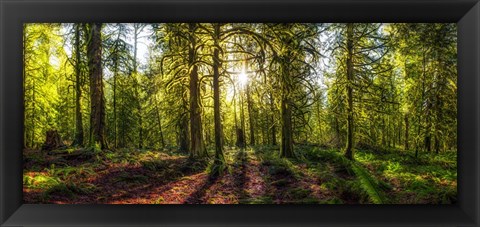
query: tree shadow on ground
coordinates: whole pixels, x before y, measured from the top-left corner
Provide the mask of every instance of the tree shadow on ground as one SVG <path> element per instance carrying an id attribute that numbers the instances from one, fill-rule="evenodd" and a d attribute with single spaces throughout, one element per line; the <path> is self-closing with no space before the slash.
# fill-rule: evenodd
<path id="1" fill-rule="evenodd" d="M 219 177 L 216 175 L 212 176 L 209 176 L 207 180 L 203 185 L 202 185 L 186 199 L 184 203 L 187 204 L 203 204 L 207 202 L 203 200 L 205 199 L 204 198 L 207 193 L 207 190 L 218 181 Z"/>
<path id="2" fill-rule="evenodd" d="M 223 200 L 217 200 L 222 197 L 228 197 L 228 199 L 235 198 L 235 201 L 237 201 L 244 197 L 244 188 L 246 181 L 246 175 L 245 171 L 247 159 L 245 149 L 239 149 L 235 155 L 234 162 L 229 166 L 230 170 L 222 173 L 221 174 L 209 175 L 208 180 L 200 187 L 193 193 L 190 196 L 185 202 L 189 204 L 203 204 L 221 202 L 219 203 L 226 202 Z"/>
<path id="3" fill-rule="evenodd" d="M 143 203 L 150 203 L 155 198 L 156 194 L 163 192 L 170 189 L 169 184 L 183 177 L 195 175 L 205 170 L 205 165 L 192 162 L 192 161 L 185 157 L 179 157 L 179 158 L 167 160 L 162 165 L 156 166 L 152 166 L 150 161 L 145 161 L 134 164 L 116 164 L 100 170 L 93 176 L 77 179 L 74 185 L 90 185 L 95 189 L 88 193 L 80 193 L 67 187 L 59 193 L 53 192 L 51 196 L 56 199 L 44 202 L 46 203 L 63 203 L 86 204 L 94 204 L 117 203 L 140 200 L 145 201 Z M 38 192 L 27 190 L 25 198 L 34 202 L 33 197 L 38 196 Z M 70 194 L 69 190 L 73 192 L 75 196 L 62 196 L 62 193 Z M 73 182 L 66 182 L 68 185 Z"/>
<path id="4" fill-rule="evenodd" d="M 234 166 L 237 165 L 237 168 L 234 170 L 235 178 L 234 182 L 237 190 L 236 192 L 239 199 L 243 199 L 245 196 L 245 192 L 244 192 L 246 181 L 246 173 L 247 155 L 245 149 L 241 148 L 237 153 L 235 160 Z"/>

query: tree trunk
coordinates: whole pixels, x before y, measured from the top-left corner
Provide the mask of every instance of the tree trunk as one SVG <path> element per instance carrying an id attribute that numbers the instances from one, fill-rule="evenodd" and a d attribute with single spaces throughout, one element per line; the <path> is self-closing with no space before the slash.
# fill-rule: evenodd
<path id="1" fill-rule="evenodd" d="M 46 138 L 41 150 L 44 151 L 49 151 L 64 147 L 66 147 L 65 146 L 57 130 L 48 130 L 46 133 Z"/>
<path id="2" fill-rule="evenodd" d="M 404 150 L 409 150 L 409 120 L 408 115 L 405 115 L 404 119 L 405 121 L 405 137 Z"/>
<path id="3" fill-rule="evenodd" d="M 290 101 L 287 97 L 282 97 L 281 104 L 282 129 L 281 142 L 280 156 L 283 157 L 290 158 L 294 157 L 293 145 L 292 124 L 292 113 Z"/>
<path id="4" fill-rule="evenodd" d="M 113 125 L 114 131 L 114 148 L 117 148 L 118 144 L 117 135 L 117 99 L 116 94 L 117 84 L 118 62 L 117 64 L 118 58 L 117 60 L 116 58 L 114 67 L 113 84 L 113 110 L 114 118 L 113 122 L 114 126 Z"/>
<path id="5" fill-rule="evenodd" d="M 241 148 L 245 148 L 246 144 L 245 133 L 245 127 L 244 112 L 244 108 L 243 101 L 244 103 L 243 97 L 244 93 L 243 95 L 242 89 L 240 89 L 239 99 L 240 105 L 240 125 L 241 126 L 237 127 L 237 146 Z"/>
<path id="6" fill-rule="evenodd" d="M 236 141 L 235 145 L 238 147 L 243 148 L 245 143 L 244 142 L 244 135 L 242 134 L 242 130 L 240 129 L 238 125 L 237 112 L 236 107 L 237 109 L 236 102 L 237 98 L 235 93 L 235 95 L 233 98 L 234 113 L 235 129 L 236 137 Z"/>
<path id="7" fill-rule="evenodd" d="M 223 134 L 221 122 L 221 117 L 220 104 L 221 106 L 220 97 L 220 86 L 219 81 L 220 73 L 219 75 L 220 61 L 219 51 L 220 29 L 221 29 L 220 24 L 216 23 L 214 26 L 214 43 L 215 47 L 213 55 L 213 82 L 214 104 L 214 119 L 215 141 L 215 161 L 217 164 L 224 163 L 223 148 Z"/>
<path id="8" fill-rule="evenodd" d="M 120 135 L 121 140 L 119 142 L 119 146 L 123 148 L 126 146 L 126 130 L 125 121 L 121 121 L 121 137 Z M 120 106 L 120 112 L 122 116 L 125 116 L 125 110 L 124 106 Z M 124 99 L 121 95 L 120 103 L 124 103 Z"/>
<path id="9" fill-rule="evenodd" d="M 293 82 L 290 73 L 290 68 L 288 64 L 288 60 L 292 54 L 288 52 L 282 57 L 287 58 L 280 64 L 280 73 L 282 74 L 281 87 L 281 136 L 280 157 L 291 158 L 295 157 L 293 146 L 293 138 L 292 115 L 291 95 L 290 93 L 293 86 Z"/>
<path id="10" fill-rule="evenodd" d="M 159 129 L 159 133 L 161 145 L 161 148 L 164 148 L 165 146 L 165 142 L 163 134 L 162 124 L 161 119 L 160 111 L 158 107 L 158 105 L 156 105 L 156 110 L 158 123 Z"/>
<path id="11" fill-rule="evenodd" d="M 105 137 L 105 102 L 102 73 L 102 64 L 101 62 L 102 52 L 101 29 L 102 23 L 89 23 L 90 40 L 87 45 L 87 53 L 90 78 L 91 107 L 90 125 L 91 129 L 91 145 L 92 145 L 99 144 L 101 149 L 107 148 Z"/>
<path id="12" fill-rule="evenodd" d="M 421 131 L 421 127 L 422 113 L 422 108 L 425 97 L 425 90 L 426 70 L 426 51 L 424 47 L 422 49 L 422 78 L 423 76 L 422 83 L 422 93 L 420 102 L 418 106 L 418 112 L 417 133 L 417 137 L 420 137 Z M 419 153 L 420 145 L 420 140 L 416 138 L 415 143 L 415 158 L 417 158 Z"/>
<path id="13" fill-rule="evenodd" d="M 345 156 L 349 159 L 353 160 L 353 123 L 354 125 L 353 118 L 353 96 L 352 92 L 353 88 L 352 89 L 353 83 L 353 24 L 349 23 L 347 26 L 347 50 L 348 52 L 346 65 L 347 67 L 347 141 L 345 149 Z"/>
<path id="14" fill-rule="evenodd" d="M 382 118 L 382 122 L 381 129 L 382 131 L 381 146 L 384 147 L 386 146 L 386 133 L 385 120 L 383 116 Z"/>
<path id="15" fill-rule="evenodd" d="M 36 94 L 35 89 L 35 83 L 33 83 L 32 92 L 32 110 L 31 125 L 32 129 L 31 127 L 30 147 L 32 148 L 36 147 L 35 144 L 35 139 L 34 141 L 35 133 L 35 116 L 36 118 L 35 109 L 35 98 Z"/>
<path id="16" fill-rule="evenodd" d="M 335 123 L 336 140 L 336 142 L 335 146 L 338 148 L 340 148 L 340 145 L 343 141 L 342 136 L 340 132 L 340 128 L 339 124 L 338 119 L 337 117 L 333 117 L 335 118 L 334 124 Z"/>
<path id="17" fill-rule="evenodd" d="M 190 144 L 189 143 L 189 122 L 188 113 L 184 112 L 186 113 L 183 113 L 179 120 L 179 124 L 178 126 L 180 131 L 179 136 L 179 151 L 185 153 L 187 153 L 189 149 Z"/>
<path id="18" fill-rule="evenodd" d="M 270 93 L 270 99 L 271 121 L 271 133 L 272 145 L 276 145 L 277 144 L 276 135 L 276 127 L 274 115 L 275 111 L 275 108 L 273 95 L 274 94 Z"/>
<path id="19" fill-rule="evenodd" d="M 250 145 L 253 146 L 255 145 L 255 136 L 254 123 L 253 110 L 253 106 L 250 93 L 249 85 L 248 83 L 246 87 L 247 97 L 247 109 L 249 117 L 250 141 Z"/>
<path id="20" fill-rule="evenodd" d="M 75 137 L 73 145 L 77 145 L 82 146 L 84 142 L 84 136 L 82 116 L 81 109 L 81 100 L 82 92 L 81 81 L 80 54 L 80 24 L 76 24 L 75 27 L 75 84 L 75 114 L 76 124 Z"/>
<path id="21" fill-rule="evenodd" d="M 190 132 L 191 136 L 190 153 L 190 157 L 202 157 L 207 155 L 205 147 L 204 148 L 203 137 L 202 122 L 201 115 L 202 111 L 200 105 L 200 93 L 199 84 L 198 67 L 195 62 L 196 60 L 196 56 L 195 52 L 196 46 L 196 33 L 195 35 L 196 25 L 193 23 L 189 23 L 190 42 L 189 49 L 189 57 L 190 79 L 189 85 L 190 93 L 190 126 L 191 130 Z"/>

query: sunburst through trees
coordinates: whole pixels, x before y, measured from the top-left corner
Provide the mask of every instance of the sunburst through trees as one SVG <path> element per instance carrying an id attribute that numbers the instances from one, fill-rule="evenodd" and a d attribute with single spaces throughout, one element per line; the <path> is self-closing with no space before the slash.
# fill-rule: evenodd
<path id="1" fill-rule="evenodd" d="M 455 24 L 311 23 L 136 23 L 84 23 L 68 24 L 26 23 L 24 27 L 24 200 L 29 203 L 361 203 L 455 203 L 457 195 L 456 155 L 457 151 L 457 41 Z"/>

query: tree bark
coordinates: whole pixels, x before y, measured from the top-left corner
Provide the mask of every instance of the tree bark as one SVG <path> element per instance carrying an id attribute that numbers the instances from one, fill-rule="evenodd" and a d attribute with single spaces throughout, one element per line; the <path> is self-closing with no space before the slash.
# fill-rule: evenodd
<path id="1" fill-rule="evenodd" d="M 65 146 L 57 130 L 55 130 L 51 129 L 53 130 L 48 130 L 46 133 L 46 138 L 41 150 L 44 151 L 49 151 L 65 147 Z"/>
<path id="2" fill-rule="evenodd" d="M 292 114 L 291 99 L 290 95 L 292 83 L 291 78 L 289 74 L 290 73 L 289 66 L 282 62 L 281 67 L 281 71 L 283 78 L 281 86 L 281 120 L 282 124 L 281 133 L 281 138 L 280 157 L 291 158 L 295 157 L 293 149 Z M 285 58 L 289 58 L 290 54 L 286 52 Z M 288 62 L 287 60 L 283 62 Z"/>
<path id="3" fill-rule="evenodd" d="M 77 145 L 82 146 L 84 142 L 84 134 L 82 117 L 81 108 L 81 103 L 82 91 L 81 82 L 80 53 L 80 24 L 76 24 L 75 27 L 75 84 L 75 114 L 76 124 L 75 137 L 73 145 Z"/>
<path id="4" fill-rule="evenodd" d="M 160 140 L 161 144 L 161 148 L 164 148 L 165 146 L 165 141 L 164 139 L 162 126 L 160 110 L 157 104 L 156 106 L 156 110 L 158 123 L 159 131 Z"/>
<path id="5" fill-rule="evenodd" d="M 274 98 L 272 93 L 270 93 L 270 99 L 271 121 L 271 133 L 272 145 L 276 145 L 277 144 L 276 133 L 276 127 L 274 113 L 275 109 Z"/>
<path id="6" fill-rule="evenodd" d="M 196 44 L 197 40 L 195 32 L 196 28 L 195 23 L 189 23 L 190 42 L 189 49 L 189 57 L 190 79 L 189 85 L 190 93 L 190 126 L 191 130 L 190 157 L 202 157 L 207 155 L 205 147 L 204 148 L 203 138 L 202 121 L 201 116 L 202 110 L 200 106 L 200 93 L 199 84 L 198 67 L 195 62 L 196 60 Z"/>
<path id="7" fill-rule="evenodd" d="M 247 109 L 249 117 L 249 121 L 250 139 L 250 145 L 253 146 L 255 145 L 255 136 L 254 121 L 253 110 L 253 106 L 250 93 L 250 88 L 249 84 L 246 85 L 247 101 Z"/>
<path id="8" fill-rule="evenodd" d="M 220 43 L 221 25 L 215 22 L 214 27 L 214 44 L 215 46 L 213 56 L 213 82 L 214 104 L 214 119 L 215 141 L 215 161 L 217 164 L 224 163 L 223 148 L 223 132 L 221 122 L 221 117 L 220 104 L 221 106 L 220 98 L 219 69 L 221 66 L 219 53 Z"/>
<path id="9" fill-rule="evenodd" d="M 92 146 L 96 144 L 100 145 L 101 150 L 107 148 L 105 137 L 105 102 L 102 73 L 102 62 L 101 64 L 102 50 L 101 31 L 102 23 L 89 23 L 89 32 L 90 40 L 87 45 L 87 51 L 88 63 L 90 78 L 91 113 L 90 117 L 91 137 L 91 144 Z"/>
<path id="10" fill-rule="evenodd" d="M 189 149 L 190 144 L 189 143 L 189 122 L 188 113 L 186 112 L 184 113 L 183 113 L 179 120 L 179 122 L 178 126 L 180 131 L 179 136 L 179 151 L 185 153 L 187 153 Z"/>
<path id="11" fill-rule="evenodd" d="M 245 135 L 246 137 L 245 128 L 245 121 L 244 104 L 244 94 L 242 89 L 240 89 L 240 123 L 241 137 L 240 143 L 242 148 L 246 147 L 246 140 Z"/>
<path id="12" fill-rule="evenodd" d="M 405 150 L 409 150 L 409 120 L 408 115 L 405 115 L 404 119 L 405 121 L 405 139 L 404 148 Z"/>
<path id="13" fill-rule="evenodd" d="M 280 156 L 282 157 L 291 158 L 295 156 L 293 150 L 293 145 L 292 124 L 292 112 L 290 104 L 290 100 L 287 98 L 289 97 L 283 96 L 281 102 L 282 130 Z"/>

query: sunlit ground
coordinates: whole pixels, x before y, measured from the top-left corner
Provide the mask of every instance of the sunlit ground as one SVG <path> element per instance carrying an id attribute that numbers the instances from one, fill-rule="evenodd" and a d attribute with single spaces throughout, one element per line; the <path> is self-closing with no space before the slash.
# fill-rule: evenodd
<path id="1" fill-rule="evenodd" d="M 91 204 L 236 204 L 242 203 L 269 204 L 292 203 L 338 204 L 380 203 L 375 199 L 380 199 L 381 203 L 409 204 L 452 203 L 456 202 L 456 163 L 447 160 L 456 160 L 451 157 L 455 153 L 443 153 L 432 159 L 420 156 L 416 161 L 410 154 L 404 153 L 365 151 L 358 151 L 356 157 L 359 161 L 358 165 L 368 173 L 374 183 L 373 187 L 379 192 L 379 198 L 372 198 L 371 189 L 362 185 L 362 178 L 336 150 L 326 150 L 308 146 L 300 147 L 297 151 L 300 155 L 301 163 L 294 160 L 276 158 L 277 147 L 264 146 L 244 149 L 227 149 L 225 153 L 228 167 L 224 174 L 218 177 L 209 176 L 208 167 L 209 163 L 200 161 L 193 162 L 188 160 L 187 156 L 171 151 L 128 150 L 124 149 L 99 155 L 85 156 L 83 161 L 76 159 L 69 160 L 68 155 L 45 155 L 33 150 L 25 151 L 26 157 L 24 177 L 24 203 Z"/>

